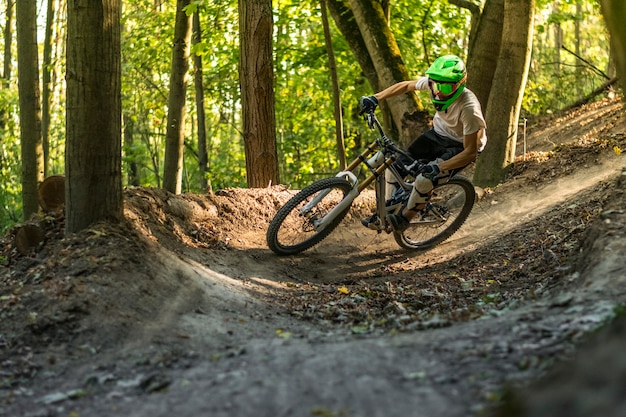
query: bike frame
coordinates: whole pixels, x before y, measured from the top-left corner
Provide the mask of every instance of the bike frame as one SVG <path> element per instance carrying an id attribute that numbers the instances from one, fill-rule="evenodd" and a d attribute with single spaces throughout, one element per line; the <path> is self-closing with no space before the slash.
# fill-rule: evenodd
<path id="1" fill-rule="evenodd" d="M 385 201 L 386 189 L 385 171 L 390 170 L 400 186 L 406 190 L 410 190 L 413 186 L 412 182 L 408 182 L 401 176 L 393 165 L 396 160 L 396 154 L 400 153 L 409 156 L 404 150 L 400 149 L 386 136 L 380 123 L 374 113 L 370 113 L 365 116 L 371 129 L 377 128 L 380 136 L 367 147 L 345 170 L 338 173 L 335 177 L 346 177 L 352 184 L 352 190 L 331 211 L 322 218 L 314 221 L 313 223 L 316 230 L 321 230 L 334 220 L 336 216 L 350 206 L 356 197 L 375 180 L 376 202 L 376 209 L 379 219 L 385 219 L 387 214 L 401 212 L 403 204 L 399 203 L 387 206 Z M 325 197 L 329 191 L 319 194 L 300 210 L 300 214 L 305 215 Z M 354 172 L 363 163 L 369 170 L 371 174 L 360 182 Z M 380 232 L 386 227 L 383 220 L 377 227 Z"/>

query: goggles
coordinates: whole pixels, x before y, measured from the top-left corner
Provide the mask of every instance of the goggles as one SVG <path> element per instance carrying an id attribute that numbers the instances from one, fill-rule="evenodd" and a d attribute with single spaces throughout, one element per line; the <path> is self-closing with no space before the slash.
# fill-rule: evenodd
<path id="1" fill-rule="evenodd" d="M 454 82 L 446 82 L 436 81 L 429 78 L 428 84 L 431 91 L 434 97 L 438 99 L 444 99 L 454 93 L 457 89 L 458 83 Z"/>

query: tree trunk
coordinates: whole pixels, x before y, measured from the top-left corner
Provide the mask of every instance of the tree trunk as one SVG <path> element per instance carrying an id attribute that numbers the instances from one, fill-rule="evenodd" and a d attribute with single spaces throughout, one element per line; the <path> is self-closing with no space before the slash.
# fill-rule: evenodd
<path id="1" fill-rule="evenodd" d="M 135 186 L 139 186 L 141 182 L 140 181 L 137 165 L 137 156 L 134 150 L 134 141 L 135 123 L 132 117 L 125 113 L 123 116 L 124 123 L 123 124 L 124 127 L 123 134 L 125 161 L 127 161 L 127 177 L 128 185 Z"/>
<path id="2" fill-rule="evenodd" d="M 208 155 L 207 148 L 206 118 L 204 104 L 203 69 L 202 58 L 199 54 L 193 54 L 194 70 L 194 78 L 195 96 L 197 116 L 198 140 L 198 160 L 200 176 L 200 189 L 207 190 Z M 193 18 L 193 44 L 201 44 L 201 29 L 199 11 L 195 11 Z"/>
<path id="3" fill-rule="evenodd" d="M 66 183 L 65 187 L 66 205 L 66 233 L 73 233 L 82 230 L 99 221 L 117 222 L 123 217 L 121 167 L 121 107 L 120 0 L 103 0 L 96 2 L 89 0 L 75 0 L 67 4 L 67 96 Z"/>
<path id="4" fill-rule="evenodd" d="M 581 44 L 582 40 L 581 23 L 583 20 L 582 0 L 576 0 L 576 17 L 574 21 L 574 32 L 575 52 L 577 57 L 582 56 Z M 583 67 L 578 65 L 575 67 L 576 77 L 579 80 L 583 79 Z M 575 85 L 577 96 L 580 96 L 584 94 L 583 87 L 583 83 L 576 83 Z"/>
<path id="5" fill-rule="evenodd" d="M 260 188 L 279 183 L 276 135 L 276 126 L 274 106 L 272 43 L 272 35 L 273 25 L 271 0 L 239 0 L 240 46 L 240 56 L 239 67 L 243 128 L 248 186 L 252 188 Z"/>
<path id="6" fill-rule="evenodd" d="M 51 96 L 52 86 L 51 78 L 52 68 L 52 35 L 53 31 L 55 10 L 54 5 L 54 0 L 47 0 L 47 7 L 45 33 L 43 53 L 42 80 L 43 87 L 42 94 L 42 135 L 44 166 L 44 177 L 48 176 L 49 158 L 49 141 L 50 119 Z"/>
<path id="7" fill-rule="evenodd" d="M 518 122 L 522 99 L 529 69 L 532 43 L 534 0 L 505 0 L 502 45 L 499 57 L 498 64 L 494 77 L 494 85 L 507 87 L 493 89 L 490 95 L 486 115 L 489 144 L 478 160 L 474 177 L 475 183 L 481 186 L 494 186 L 504 180 L 515 158 Z"/>
<path id="8" fill-rule="evenodd" d="M 476 95 L 483 109 L 486 110 L 496 68 L 498 64 L 498 60 L 502 37 L 504 10 L 504 0 L 486 0 L 475 35 L 471 43 L 467 60 L 468 80 L 467 85 Z"/>
<path id="9" fill-rule="evenodd" d="M 190 0 L 177 0 L 177 6 L 174 39 L 172 51 L 172 64 L 170 77 L 165 156 L 163 180 L 163 188 L 168 191 L 177 194 L 181 193 L 183 166 L 184 128 L 187 76 L 189 69 L 189 59 L 192 23 L 192 16 L 188 16 L 184 8 L 190 4 Z"/>
<path id="10" fill-rule="evenodd" d="M 41 103 L 40 105 L 38 51 L 36 27 L 36 0 L 20 0 L 17 4 L 16 11 L 18 42 L 18 69 L 19 95 L 22 166 L 22 189 L 23 211 L 24 220 L 28 219 L 31 215 L 39 211 L 38 190 L 39 183 L 43 180 L 44 167 L 43 150 L 41 132 Z"/>
<path id="11" fill-rule="evenodd" d="M 10 81 L 12 73 L 12 55 L 11 51 L 13 31 L 13 12 L 15 1 L 11 0 L 6 1 L 6 15 L 4 31 L 4 56 L 3 73 L 3 77 L 6 82 Z"/>
<path id="12" fill-rule="evenodd" d="M 559 78 L 561 71 L 561 48 L 563 45 L 563 31 L 560 22 L 559 18 L 557 18 L 554 24 L 553 30 L 554 40 L 554 44 L 553 57 L 555 72 L 555 76 Z M 556 16 L 560 16 L 560 0 L 555 0 L 553 3 L 553 7 L 552 14 Z"/>
<path id="13" fill-rule="evenodd" d="M 334 113 L 337 147 L 340 170 L 344 170 L 347 165 L 344 139 L 343 132 L 342 107 L 339 82 L 336 69 L 336 65 L 332 43 L 332 39 L 328 20 L 326 0 L 321 0 L 320 4 L 322 15 L 326 47 L 329 61 L 329 69 L 333 91 Z"/>
<path id="14" fill-rule="evenodd" d="M 385 88 L 398 82 L 408 80 L 409 76 L 393 34 L 389 27 L 380 3 L 376 0 L 350 0 L 349 3 L 372 61 L 378 77 L 378 83 L 380 87 Z M 385 100 L 390 109 L 394 124 L 398 131 L 400 143 L 407 144 L 421 133 L 425 126 L 421 123 L 414 123 L 411 116 L 424 110 L 415 94 L 405 94 Z"/>
<path id="15" fill-rule="evenodd" d="M 622 90 L 626 91 L 626 26 L 624 23 L 626 20 L 626 3 L 622 0 L 601 0 L 601 6 L 602 12 L 609 30 L 613 47 L 612 50 L 616 65 L 617 73 Z"/>

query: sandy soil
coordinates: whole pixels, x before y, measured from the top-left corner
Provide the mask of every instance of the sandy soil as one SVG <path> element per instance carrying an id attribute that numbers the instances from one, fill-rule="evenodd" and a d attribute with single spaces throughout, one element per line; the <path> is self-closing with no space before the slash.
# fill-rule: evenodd
<path id="1" fill-rule="evenodd" d="M 0 416 L 356 416 L 581 415 L 624 415 L 623 391 L 626 369 L 619 354 L 624 344 L 607 323 L 619 328 L 626 296 L 625 246 L 626 164 L 619 151 L 626 148 L 626 119 L 622 102 L 606 100 L 531 125 L 527 138 L 520 138 L 515 172 L 505 184 L 485 191 L 466 224 L 448 241 L 426 253 L 401 250 L 390 236 L 366 230 L 357 220 L 368 212 L 373 196 L 365 192 L 339 229 L 316 247 L 294 257 L 276 257 L 265 245 L 265 231 L 276 210 L 296 192 L 281 187 L 259 190 L 231 189 L 212 195 L 172 195 L 157 189 L 133 188 L 125 191 L 126 223 L 119 225 L 98 225 L 75 236 L 63 236 L 63 216 L 50 214 L 32 220 L 45 231 L 45 242 L 26 256 L 15 250 L 15 228 L 4 237 L 0 287 Z"/>

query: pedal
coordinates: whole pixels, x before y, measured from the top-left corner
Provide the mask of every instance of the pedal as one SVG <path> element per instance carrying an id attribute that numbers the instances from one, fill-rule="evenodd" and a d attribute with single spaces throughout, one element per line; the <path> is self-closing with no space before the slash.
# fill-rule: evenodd
<path id="1" fill-rule="evenodd" d="M 361 220 L 362 225 L 366 227 L 371 230 L 375 230 L 378 231 L 380 230 L 380 218 L 375 214 L 371 216 Z"/>

